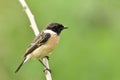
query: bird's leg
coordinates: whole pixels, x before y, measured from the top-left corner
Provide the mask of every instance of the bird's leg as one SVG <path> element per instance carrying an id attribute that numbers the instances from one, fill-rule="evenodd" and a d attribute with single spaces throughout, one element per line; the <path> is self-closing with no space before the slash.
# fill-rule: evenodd
<path id="1" fill-rule="evenodd" d="M 41 59 L 38 59 L 39 61 L 45 68 L 44 73 L 46 69 L 47 70 L 51 73 L 51 70 L 43 63 Z"/>

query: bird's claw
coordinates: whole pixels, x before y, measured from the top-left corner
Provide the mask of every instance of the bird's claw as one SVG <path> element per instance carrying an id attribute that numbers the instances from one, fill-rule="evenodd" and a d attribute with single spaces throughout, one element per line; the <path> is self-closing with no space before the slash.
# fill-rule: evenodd
<path id="1" fill-rule="evenodd" d="M 46 69 L 43 70 L 43 72 L 48 71 L 51 73 L 51 69 L 46 68 Z"/>

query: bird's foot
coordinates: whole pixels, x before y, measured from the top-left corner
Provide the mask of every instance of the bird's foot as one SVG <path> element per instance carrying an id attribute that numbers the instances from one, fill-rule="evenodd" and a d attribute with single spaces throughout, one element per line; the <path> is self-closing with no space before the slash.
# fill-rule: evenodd
<path id="1" fill-rule="evenodd" d="M 51 73 L 51 69 L 46 68 L 46 69 L 43 70 L 43 72 L 48 71 Z"/>
<path id="2" fill-rule="evenodd" d="M 49 61 L 49 56 L 45 56 L 45 59 L 46 57 Z"/>

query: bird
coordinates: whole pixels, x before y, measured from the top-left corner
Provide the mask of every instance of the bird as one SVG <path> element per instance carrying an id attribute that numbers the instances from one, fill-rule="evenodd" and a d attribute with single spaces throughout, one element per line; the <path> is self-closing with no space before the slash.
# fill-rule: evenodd
<path id="1" fill-rule="evenodd" d="M 15 73 L 17 73 L 23 65 L 25 63 L 29 60 L 32 59 L 36 59 L 41 62 L 44 67 L 48 70 L 49 70 L 41 60 L 43 58 L 47 56 L 49 56 L 49 55 L 56 47 L 59 42 L 60 36 L 61 31 L 68 28 L 68 27 L 62 25 L 62 24 L 55 22 L 51 22 L 53 23 L 48 24 L 35 38 L 29 46 L 26 51 L 24 55 L 24 58 L 15 71 Z"/>

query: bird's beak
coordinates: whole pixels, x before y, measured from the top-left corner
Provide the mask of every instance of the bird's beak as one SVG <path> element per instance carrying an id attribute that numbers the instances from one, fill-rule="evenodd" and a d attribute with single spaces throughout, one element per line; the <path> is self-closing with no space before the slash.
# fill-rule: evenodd
<path id="1" fill-rule="evenodd" d="M 64 26 L 64 29 L 68 29 L 68 27 Z"/>

